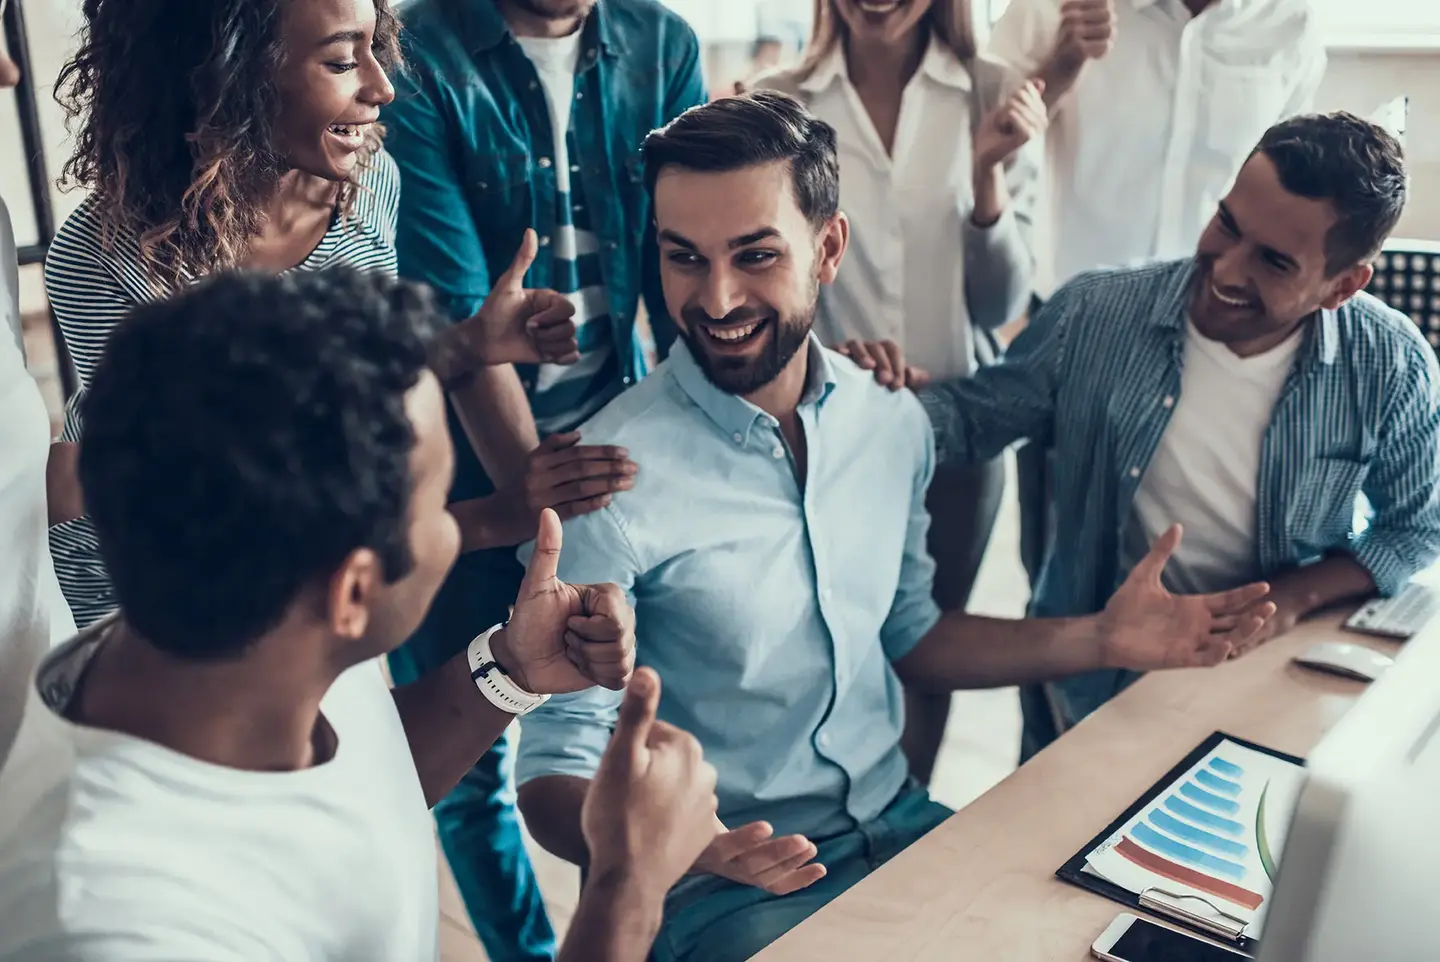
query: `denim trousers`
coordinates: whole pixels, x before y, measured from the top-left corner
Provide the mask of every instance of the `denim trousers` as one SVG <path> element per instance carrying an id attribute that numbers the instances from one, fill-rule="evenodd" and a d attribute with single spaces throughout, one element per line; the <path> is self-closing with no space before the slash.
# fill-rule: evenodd
<path id="1" fill-rule="evenodd" d="M 554 958 L 557 945 L 530 859 L 525 848 L 516 805 L 513 748 L 508 738 L 502 738 L 434 809 L 440 842 L 473 926 L 492 962 L 548 962 Z M 512 549 L 472 553 L 462 556 L 441 590 L 420 629 L 388 659 L 395 684 L 407 683 L 455 656 L 479 633 L 506 619 L 523 574 Z"/>
<path id="2" fill-rule="evenodd" d="M 817 842 L 817 860 L 828 869 L 825 877 L 806 889 L 783 896 L 773 896 L 763 890 L 713 876 L 694 876 L 681 881 L 667 897 L 662 928 L 652 953 L 653 962 L 744 962 L 861 880 L 953 814 L 950 809 L 930 799 L 927 791 L 912 780 L 878 817 L 843 834 Z"/>

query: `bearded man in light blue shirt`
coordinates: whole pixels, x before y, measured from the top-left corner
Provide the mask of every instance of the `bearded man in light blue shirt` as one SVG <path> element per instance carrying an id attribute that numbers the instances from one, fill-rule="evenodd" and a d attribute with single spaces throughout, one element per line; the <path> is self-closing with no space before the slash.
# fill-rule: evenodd
<path id="1" fill-rule="evenodd" d="M 890 392 L 852 362 L 823 348 L 810 333 L 819 285 L 832 282 L 845 251 L 849 225 L 839 211 L 834 131 L 783 94 L 763 92 L 694 108 L 648 138 L 644 151 L 647 187 L 653 194 L 665 300 L 683 335 L 665 364 L 584 426 L 588 442 L 624 445 L 641 467 L 634 487 L 603 509 L 567 522 L 559 574 L 567 580 L 612 580 L 627 591 L 637 612 L 638 661 L 658 670 L 666 683 L 659 716 L 694 733 L 719 771 L 717 836 L 690 876 L 669 894 L 656 960 L 745 960 L 948 816 L 911 778 L 899 743 L 903 724 L 902 682 L 939 692 L 1057 678 L 1103 665 L 1160 668 L 1214 664 L 1247 645 L 1269 613 L 1232 616 L 1267 590 L 1260 584 L 1213 596 L 1175 596 L 1162 588 L 1159 575 L 1179 533 L 1166 533 L 1102 613 L 1089 618 L 1013 621 L 940 613 L 932 599 L 925 496 L 936 458 L 929 420 L 911 392 Z M 614 723 L 617 697 L 588 694 L 554 698 L 525 719 L 517 775 L 522 809 L 536 839 L 562 857 L 585 864 L 580 805 Z"/>

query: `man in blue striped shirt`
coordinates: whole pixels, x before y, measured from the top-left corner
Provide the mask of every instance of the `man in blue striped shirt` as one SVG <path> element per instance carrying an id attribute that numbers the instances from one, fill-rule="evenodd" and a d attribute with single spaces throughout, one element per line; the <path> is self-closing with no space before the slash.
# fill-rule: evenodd
<path id="1" fill-rule="evenodd" d="M 1294 117 L 1269 129 L 1212 217 L 1193 259 L 1126 270 L 1083 274 L 1056 292 L 996 367 L 922 392 L 942 458 L 984 461 L 1023 437 L 1056 445 L 1055 532 L 1031 602 L 1033 616 L 1074 616 L 1099 610 L 1156 533 L 1179 521 L 1188 533 L 1165 574 L 1173 591 L 1211 591 L 1264 578 L 1277 612 L 1264 636 L 1273 637 L 1320 607 L 1374 593 L 1391 594 L 1439 554 L 1440 375 L 1433 352 L 1409 319 L 1364 293 L 1373 259 L 1403 212 L 1407 178 L 1398 142 L 1380 128 L 1346 113 Z M 1136 676 L 1102 670 L 1024 692 L 1027 756 L 1095 709 Z M 1374 510 L 1367 527 L 1354 531 L 1357 499 L 1363 494 Z"/>

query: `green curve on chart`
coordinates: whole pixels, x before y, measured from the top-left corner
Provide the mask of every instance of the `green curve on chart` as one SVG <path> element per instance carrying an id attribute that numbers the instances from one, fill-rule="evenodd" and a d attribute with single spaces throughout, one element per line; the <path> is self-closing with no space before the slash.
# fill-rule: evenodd
<path id="1" fill-rule="evenodd" d="M 1273 886 L 1276 874 L 1276 865 L 1267 836 L 1265 815 L 1269 784 L 1268 780 L 1261 794 L 1256 817 L 1256 834 L 1258 854 L 1263 868 Z"/>

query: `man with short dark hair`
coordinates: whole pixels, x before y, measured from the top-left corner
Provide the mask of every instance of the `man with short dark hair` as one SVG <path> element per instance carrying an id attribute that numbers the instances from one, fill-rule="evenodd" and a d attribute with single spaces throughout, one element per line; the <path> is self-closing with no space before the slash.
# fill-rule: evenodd
<path id="1" fill-rule="evenodd" d="M 645 637 L 638 657 L 666 677 L 665 719 L 690 726 L 719 770 L 720 823 L 694 874 L 671 892 L 655 957 L 663 962 L 745 960 L 949 815 L 909 778 L 899 743 L 903 719 L 902 681 L 935 692 L 1054 678 L 1103 664 L 1160 667 L 1214 664 L 1260 630 L 1268 609 L 1238 615 L 1266 589 L 1253 585 L 1223 596 L 1181 597 L 1162 590 L 1157 576 L 1179 535 L 1169 531 L 1100 616 L 1068 620 L 1005 621 L 939 611 L 932 597 L 925 500 L 934 462 L 931 429 L 915 397 L 882 389 L 868 372 L 822 347 L 812 333 L 819 285 L 833 282 L 849 237 L 839 205 L 835 132 L 782 93 L 762 92 L 695 108 L 647 139 L 643 157 L 655 206 L 665 300 L 683 335 L 667 363 L 584 427 L 592 442 L 624 444 L 646 465 L 634 488 L 601 510 L 566 522 L 566 576 L 602 575 L 631 593 Z M 615 711 L 614 699 L 598 693 L 553 699 L 527 719 L 517 771 L 527 823 L 541 845 L 578 864 L 587 859 L 578 813 Z"/>
<path id="2" fill-rule="evenodd" d="M 1434 352 L 1407 318 L 1364 293 L 1374 259 L 1405 207 L 1407 178 L 1399 144 L 1379 127 L 1346 113 L 1294 117 L 1270 128 L 1250 156 L 1201 237 L 1195 258 L 1136 269 L 1083 274 L 1057 291 L 996 367 L 921 394 L 935 427 L 941 458 L 983 461 L 1023 437 L 1056 445 L 1055 538 L 1041 572 L 1030 612 L 1039 617 L 1077 616 L 1098 610 L 1157 534 L 1178 521 L 1188 533 L 1165 575 L 1174 591 L 1216 591 L 1264 577 L 1277 610 L 1263 637 L 1282 633 L 1315 609 L 1375 593 L 1392 594 L 1440 554 L 1440 378 Z M 1135 673 L 1107 669 L 1025 691 L 1027 756 L 1133 681 Z M 1365 528 L 1353 526 L 1361 494 L 1374 511 Z"/>
<path id="3" fill-rule="evenodd" d="M 90 385 L 79 473 L 121 609 L 52 652 L 26 686 L 24 723 L 0 779 L 0 960 L 104 960 L 108 962 L 434 960 L 439 950 L 435 847 L 427 811 L 513 720 L 554 693 L 625 685 L 633 661 L 633 615 L 616 586 L 559 582 L 560 523 L 552 511 L 541 514 L 538 545 L 507 623 L 484 633 L 454 659 L 411 684 L 388 691 L 379 660 L 414 631 L 456 555 L 460 532 L 445 504 L 454 465 L 439 384 L 425 366 L 436 313 L 422 288 L 344 268 L 282 276 L 220 274 L 172 298 L 141 305 L 113 335 Z M 714 775 L 692 738 L 653 719 L 660 681 L 646 670 L 636 675 L 585 810 L 584 831 L 595 858 L 561 961 L 643 962 L 659 922 L 662 896 L 713 836 Z"/>

